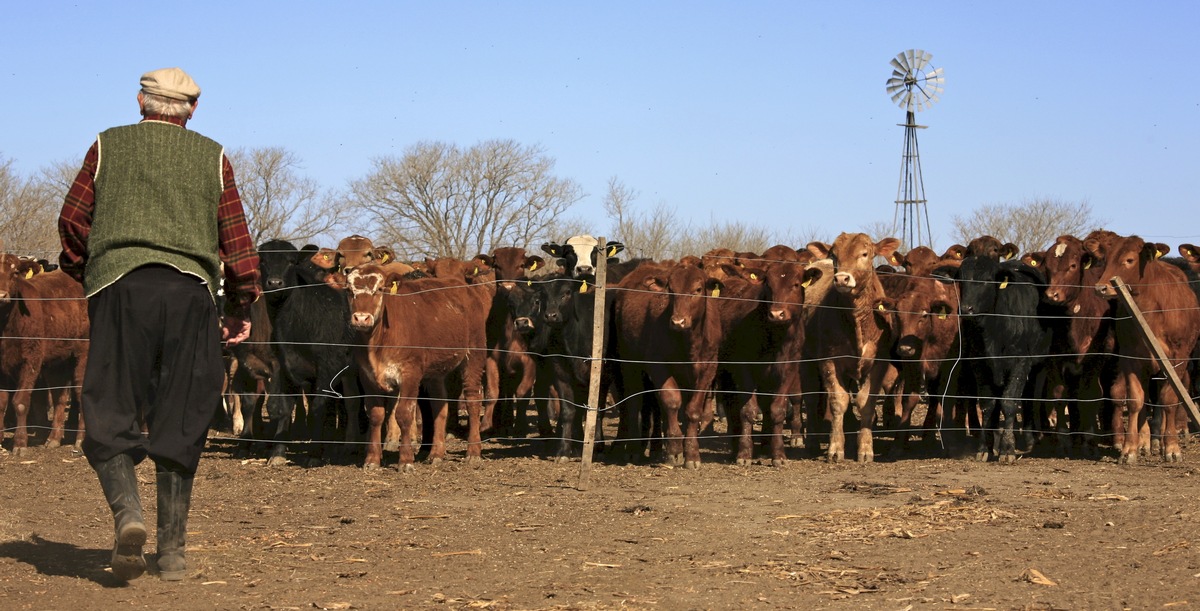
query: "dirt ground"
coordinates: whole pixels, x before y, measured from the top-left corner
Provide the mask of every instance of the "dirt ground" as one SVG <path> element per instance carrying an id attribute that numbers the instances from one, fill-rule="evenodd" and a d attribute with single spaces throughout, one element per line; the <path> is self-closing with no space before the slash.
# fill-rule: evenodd
<path id="1" fill-rule="evenodd" d="M 580 462 L 551 463 L 535 440 L 487 443 L 481 466 L 465 465 L 461 443 L 452 446 L 452 460 L 405 474 L 389 468 L 367 472 L 350 463 L 325 466 L 268 468 L 262 459 L 236 459 L 234 443 L 214 437 L 200 467 L 188 535 L 189 578 L 172 584 L 148 575 L 123 586 L 107 569 L 113 524 L 88 463 L 68 448 L 34 447 L 24 456 L 0 455 L 0 605 L 5 609 L 583 609 L 1147 609 L 1200 607 L 1200 487 L 1195 441 L 1185 451 L 1185 462 L 1170 464 L 1150 458 L 1135 466 L 1118 466 L 1110 456 L 1098 461 L 1024 455 L 1013 465 L 936 458 L 937 452 L 893 461 L 881 454 L 876 464 L 830 464 L 795 451 L 785 467 L 733 465 L 721 439 L 706 440 L 699 471 L 652 465 L 612 465 L 597 457 L 586 492 L 579 490 Z M 143 500 L 152 523 L 155 500 L 152 465 L 139 466 Z"/>

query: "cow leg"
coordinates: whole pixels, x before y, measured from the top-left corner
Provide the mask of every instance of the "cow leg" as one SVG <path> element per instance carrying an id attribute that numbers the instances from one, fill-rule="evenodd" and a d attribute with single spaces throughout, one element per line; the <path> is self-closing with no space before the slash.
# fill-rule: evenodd
<path id="1" fill-rule="evenodd" d="M 1141 431 L 1146 416 L 1143 412 L 1144 396 L 1140 379 L 1133 373 L 1124 371 L 1119 374 L 1111 392 L 1116 409 L 1114 417 L 1114 429 L 1117 425 L 1116 421 L 1123 413 L 1128 423 L 1123 423 L 1121 428 L 1124 432 L 1119 448 L 1120 453 L 1119 464 L 1137 464 Z"/>
<path id="2" fill-rule="evenodd" d="M 771 467 L 783 467 L 787 461 L 783 433 L 787 423 L 787 414 L 789 402 L 787 393 L 781 392 L 772 397 L 767 397 L 767 404 L 764 410 L 763 431 L 768 434 L 764 441 L 768 446 L 769 454 L 771 458 Z"/>
<path id="3" fill-rule="evenodd" d="M 680 466 L 684 461 L 683 432 L 680 421 L 680 411 L 682 400 L 681 393 L 674 379 L 669 377 L 661 386 L 657 397 L 666 425 L 664 439 L 665 461 L 669 464 Z"/>
<path id="4" fill-rule="evenodd" d="M 613 447 L 612 456 L 614 460 L 628 464 L 640 461 L 644 456 L 644 444 L 648 436 L 648 429 L 651 424 L 643 419 L 644 409 L 646 403 L 645 385 L 641 370 L 622 367 L 620 384 L 623 397 L 620 403 L 617 440 Z"/>
<path id="5" fill-rule="evenodd" d="M 844 421 L 850 402 L 850 395 L 841 384 L 836 375 L 833 371 L 826 371 L 824 378 L 825 386 L 827 390 L 831 421 L 830 440 L 826 455 L 829 462 L 839 462 L 845 459 L 845 444 Z"/>
<path id="6" fill-rule="evenodd" d="M 743 394 L 725 394 L 723 403 L 726 407 L 728 433 L 730 437 L 734 459 L 737 465 L 746 466 L 752 464 L 753 456 L 753 441 L 752 436 L 754 423 L 758 409 L 754 399 L 747 400 Z"/>
<path id="7" fill-rule="evenodd" d="M 1171 384 L 1165 382 L 1160 384 L 1159 403 L 1165 413 L 1163 428 L 1163 441 L 1164 459 L 1168 462 L 1182 462 L 1182 450 L 1180 444 L 1181 434 L 1186 435 L 1188 423 L 1187 417 L 1180 397 Z M 1176 367 L 1177 371 L 1184 388 L 1190 388 L 1190 379 L 1186 368 Z"/>
<path id="8" fill-rule="evenodd" d="M 71 393 L 69 388 L 64 388 L 56 393 L 51 393 L 54 407 L 51 423 L 51 430 L 44 445 L 49 448 L 56 448 L 60 446 L 63 438 L 68 405 L 70 401 L 70 397 Z"/>
<path id="9" fill-rule="evenodd" d="M 478 462 L 482 459 L 481 448 L 481 413 L 486 407 L 484 403 L 484 392 L 481 378 L 483 374 L 482 368 L 478 366 L 480 359 L 469 357 L 465 370 L 462 397 L 466 404 L 467 410 L 467 445 L 465 461 L 469 463 Z"/>
<path id="10" fill-rule="evenodd" d="M 382 429 L 388 416 L 386 406 L 378 399 L 372 396 L 365 407 L 368 418 L 367 442 L 363 468 L 367 470 L 378 469 L 381 465 L 383 448 L 381 443 Z M 411 446 L 408 453 L 412 453 Z"/>
<path id="11" fill-rule="evenodd" d="M 698 436 L 703 423 L 707 406 L 708 393 L 705 391 L 693 390 L 688 392 L 686 405 L 687 427 L 684 439 L 684 467 L 688 469 L 699 469 L 701 462 L 699 452 Z M 706 388 L 705 383 L 697 384 L 697 388 Z"/>

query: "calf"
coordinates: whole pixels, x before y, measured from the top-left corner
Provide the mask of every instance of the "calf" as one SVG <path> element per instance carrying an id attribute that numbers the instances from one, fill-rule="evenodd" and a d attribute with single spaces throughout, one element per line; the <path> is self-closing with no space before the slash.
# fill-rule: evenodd
<path id="1" fill-rule="evenodd" d="M 960 296 L 959 314 L 962 321 L 962 358 L 972 374 L 981 405 L 981 429 L 975 455 L 977 460 L 986 461 L 989 455 L 989 433 L 997 435 L 996 454 L 1001 463 L 1016 462 L 1014 429 L 1019 403 L 1028 396 L 1028 387 L 1033 367 L 1043 361 L 1050 348 L 1051 331 L 1039 308 L 1046 283 L 1044 277 L 1034 268 L 1018 260 L 1002 263 L 989 256 L 972 255 L 965 258 L 953 274 Z M 995 409 L 998 399 L 1004 422 L 999 422 Z"/>
<path id="2" fill-rule="evenodd" d="M 1142 312 L 1150 333 L 1158 339 L 1185 388 L 1189 387 L 1190 377 L 1187 365 L 1200 335 L 1200 305 L 1195 294 L 1187 287 L 1187 277 L 1179 268 L 1158 260 L 1162 248 L 1135 236 L 1111 239 L 1106 245 L 1090 243 L 1092 254 L 1105 259 L 1106 265 L 1096 286 L 1097 293 L 1109 300 L 1116 300 L 1117 290 L 1109 281 L 1118 277 L 1127 285 L 1135 303 Z M 1139 434 L 1146 415 L 1143 411 L 1145 396 L 1151 389 L 1151 379 L 1162 374 L 1161 367 L 1141 337 L 1133 319 L 1119 302 L 1114 329 L 1118 356 L 1117 373 L 1110 392 L 1115 408 L 1113 428 L 1121 431 L 1121 420 L 1127 413 L 1128 423 L 1120 440 L 1120 463 L 1135 464 L 1140 443 Z M 1187 421 L 1180 398 L 1171 384 L 1159 384 L 1157 403 L 1164 411 L 1165 458 L 1169 461 L 1182 460 L 1178 433 L 1186 431 Z"/>
<path id="3" fill-rule="evenodd" d="M 26 452 L 28 444 L 27 419 L 32 393 L 40 379 L 50 387 L 61 389 L 55 394 L 53 424 L 45 445 L 52 447 L 60 446 L 72 389 L 81 387 L 87 362 L 89 330 L 88 314 L 82 286 L 62 271 L 38 273 L 38 262 L 31 260 L 23 261 L 15 255 L 1 254 L 0 259 L 0 341 L 0 387 L 16 390 L 0 390 L 0 424 L 8 406 L 11 392 L 17 418 L 11 453 L 18 456 Z M 74 445 L 79 447 L 83 439 L 83 417 L 78 417 L 80 431 Z"/>
<path id="4" fill-rule="evenodd" d="M 1083 240 L 1070 235 L 1062 235 L 1043 253 L 1029 253 L 1021 258 L 1024 262 L 1042 271 L 1048 281 L 1041 297 L 1046 303 L 1058 309 L 1061 319 L 1051 321 L 1054 334 L 1051 350 L 1053 356 L 1047 360 L 1047 395 L 1059 412 L 1056 427 L 1082 435 L 1081 450 L 1088 455 L 1098 456 L 1098 418 L 1110 380 L 1105 380 L 1105 372 L 1112 369 L 1115 340 L 1112 334 L 1112 321 L 1115 314 L 1115 304 L 1101 297 L 1092 287 L 1101 282 L 1102 262 L 1085 249 Z M 1071 450 L 1070 437 L 1064 436 L 1060 442 L 1059 451 L 1065 453 Z M 1065 406 L 1069 414 L 1062 412 Z"/>
<path id="5" fill-rule="evenodd" d="M 445 435 L 449 400 L 453 399 L 447 389 L 453 375 L 460 378 L 468 415 L 467 462 L 481 458 L 480 413 L 483 396 L 482 381 L 486 355 L 486 315 L 492 296 L 471 288 L 460 278 L 423 278 L 413 280 L 370 263 L 356 267 L 345 278 L 350 312 L 349 321 L 357 336 L 353 353 L 366 391 L 369 429 L 365 468 L 380 467 L 382 456 L 381 431 L 386 416 L 387 396 L 396 397 L 395 417 L 401 433 L 398 469 L 412 472 L 414 459 L 413 442 L 418 394 L 423 388 L 433 403 L 433 429 L 429 459 L 436 463 L 445 457 Z"/>
<path id="6" fill-rule="evenodd" d="M 888 257 L 900 243 L 897 238 L 886 238 L 877 243 L 865 234 L 841 233 L 831 246 L 816 241 L 807 248 L 819 258 L 830 258 L 834 264 L 833 289 L 827 293 L 814 314 L 810 329 L 815 330 L 814 344 L 820 375 L 829 400 L 831 416 L 831 435 L 826 457 L 833 462 L 843 460 L 845 451 L 844 417 L 851 400 L 850 392 L 855 391 L 855 407 L 859 420 L 858 459 L 861 463 L 874 461 L 872 431 L 876 417 L 875 405 L 887 371 L 886 357 L 891 349 L 892 337 L 883 302 L 886 295 L 874 270 L 873 259 L 877 256 Z"/>
<path id="7" fill-rule="evenodd" d="M 325 440 L 325 415 L 337 395 L 354 398 L 360 395 L 356 372 L 351 365 L 350 347 L 356 339 L 349 325 L 349 306 L 341 292 L 325 284 L 327 272 L 313 260 L 325 256 L 319 252 L 293 266 L 288 273 L 288 295 L 272 319 L 271 339 L 279 372 L 271 378 L 268 387 L 266 437 L 272 441 L 268 466 L 286 465 L 286 443 L 293 440 L 291 430 L 293 417 L 303 399 L 307 399 L 307 432 L 297 438 L 308 438 L 318 442 L 307 457 L 310 464 L 318 464 L 325 459 L 321 442 Z M 352 400 L 347 405 L 344 425 L 357 428 L 358 403 Z"/>

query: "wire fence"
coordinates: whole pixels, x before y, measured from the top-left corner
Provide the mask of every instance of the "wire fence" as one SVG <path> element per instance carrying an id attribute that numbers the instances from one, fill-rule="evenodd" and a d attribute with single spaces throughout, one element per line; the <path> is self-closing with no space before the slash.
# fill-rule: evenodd
<path id="1" fill-rule="evenodd" d="M 627 359 L 619 355 L 607 355 L 605 359 L 615 365 L 621 364 L 645 367 L 651 365 L 709 364 L 720 366 L 767 366 L 766 362 L 755 360 L 742 361 L 720 360 L 701 362 Z M 941 426 L 929 430 L 919 425 L 902 428 L 889 428 L 885 426 L 874 428 L 874 435 L 892 436 L 921 435 L 953 431 L 978 433 L 986 427 L 980 424 L 959 429 Z M 603 414 L 614 415 L 620 413 L 627 403 L 661 392 L 655 388 L 617 397 L 601 406 L 590 406 L 575 400 L 571 405 L 578 409 L 598 411 Z M 344 401 L 353 402 L 368 399 L 380 399 L 392 402 L 399 400 L 419 398 L 390 395 L 344 394 L 337 390 L 339 383 L 337 378 L 320 381 L 317 391 Z M 712 393 L 713 400 L 720 398 L 722 404 L 738 405 L 764 393 L 749 390 L 698 388 L 685 388 L 679 390 L 691 393 Z M 1149 362 L 1150 357 L 1132 357 L 1114 352 L 1100 351 L 1083 354 L 1048 352 L 1020 357 L 1041 360 L 1064 359 L 1073 360 L 1084 356 L 1104 358 L 1143 358 Z M 944 391 L 935 397 L 943 405 L 1003 400 L 1001 396 L 965 395 Z M 923 359 L 932 363 L 956 366 L 989 359 L 984 356 L 970 356 L 962 353 L 962 343 L 958 342 L 956 353 L 939 358 Z M 930 389 L 906 390 L 902 392 L 885 392 L 879 396 L 880 405 L 885 406 L 880 412 L 885 412 L 897 401 L 914 392 L 921 394 L 921 404 L 928 406 Z M 1035 395 L 1021 397 L 1022 404 L 1043 407 L 1060 406 L 1069 401 L 1077 405 L 1081 405 L 1079 397 L 1054 398 L 1046 396 Z M 356 343 L 315 343 L 268 341 L 247 341 L 246 346 L 263 346 L 275 349 L 282 346 L 315 345 L 352 349 L 360 345 Z M 342 439 L 338 440 L 293 439 L 288 441 L 288 445 L 307 446 L 334 445 L 363 445 L 368 442 Z M 1060 429 L 1038 430 L 1039 434 L 1063 435 L 1072 438 L 1101 438 L 1105 433 Z M 775 364 L 800 367 L 803 363 L 834 359 L 858 358 L 858 353 L 848 352 L 843 354 L 825 355 L 821 358 L 782 361 Z M 512 437 L 487 437 L 485 443 L 520 444 L 534 444 L 547 441 L 546 438 Z M 654 295 L 660 298 L 672 298 L 678 294 L 615 286 L 604 287 L 612 293 L 627 292 Z M 250 444 L 276 443 L 271 440 L 245 438 L 223 434 L 219 431 L 209 439 Z M 24 337 L 0 336 L 0 342 L 19 340 L 78 342 L 87 338 L 53 337 Z M 386 347 L 395 349 L 461 351 L 471 348 L 466 346 L 436 346 L 392 345 Z M 524 397 L 517 409 L 533 409 L 532 405 L 554 401 L 562 401 L 561 396 Z M 534 352 L 529 354 L 537 359 L 561 358 L 591 361 L 591 356 Z M 34 395 L 70 389 L 78 396 L 79 387 L 74 386 L 47 385 L 30 388 Z M 452 291 L 490 289 L 499 282 L 452 287 L 436 287 L 430 291 Z M 267 295 L 324 287 L 324 283 L 266 291 Z M 711 429 L 700 438 L 707 440 L 731 440 L 734 436 Z M 798 304 L 811 312 L 824 308 L 851 309 L 817 303 Z M 754 301 L 758 300 L 722 295 L 705 295 L 703 299 Z M 1038 317 L 1053 320 L 1069 320 L 1079 318 L 1068 313 Z M 5 403 L 20 389 L 0 386 L 0 393 L 6 394 Z M 463 399 L 450 399 L 453 414 L 460 412 Z M 802 389 L 802 394 L 812 397 L 823 393 L 825 389 Z M 28 428 L 33 431 L 49 430 L 50 426 L 32 422 Z M 654 442 L 659 437 L 639 437 L 625 440 L 635 442 Z M 302 394 L 281 395 L 296 402 L 302 402 L 306 397 Z M 1131 317 L 1124 315 L 1119 317 L 1101 316 L 1090 319 L 1126 320 Z M 1084 399 L 1082 404 L 1106 402 L 1107 398 Z M 810 439 L 822 439 L 830 434 L 809 432 Z M 531 279 L 524 281 L 531 285 L 554 281 L 543 279 Z M 1189 283 L 1177 290 L 1196 291 L 1195 284 Z M 492 348 L 488 352 L 500 354 L 511 353 L 505 349 Z M 1083 285 L 1071 287 L 1087 291 L 1095 290 L 1094 286 Z M 226 393 L 226 403 L 233 403 L 234 391 Z M 885 358 L 900 366 L 906 360 L 897 358 Z M 1148 395 L 1146 405 L 1153 407 L 1166 407 L 1154 403 Z M 11 301 L 18 305 L 24 298 L 14 296 Z M 39 299 L 60 301 L 69 298 L 51 297 Z M 15 427 L 3 428 L 4 433 L 14 433 Z M 77 435 L 81 432 L 77 427 L 66 431 Z M 928 314 L 927 312 L 901 312 L 890 310 L 895 313 Z M 761 432 L 751 435 L 760 438 L 770 434 Z M 951 312 L 957 318 L 961 333 L 962 318 Z M 1003 316 L 984 313 L 975 316 Z M 1161 310 L 1153 313 L 1163 313 L 1174 310 Z M 792 397 L 796 395 L 767 395 Z M 247 400 L 252 393 L 245 393 Z M 497 398 L 487 397 L 488 402 Z M 988 426 L 987 430 L 998 430 Z M 53 409 L 52 399 L 49 408 Z M 955 280 L 960 283 L 969 281 Z"/>

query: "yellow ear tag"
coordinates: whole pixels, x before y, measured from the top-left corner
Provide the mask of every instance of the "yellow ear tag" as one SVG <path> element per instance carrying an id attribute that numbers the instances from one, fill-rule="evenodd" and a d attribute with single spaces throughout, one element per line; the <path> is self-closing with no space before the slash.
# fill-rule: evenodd
<path id="1" fill-rule="evenodd" d="M 390 286 L 389 290 L 392 295 L 396 294 L 398 290 L 398 281 L 393 281 Z"/>
<path id="2" fill-rule="evenodd" d="M 944 311 L 939 311 L 938 316 L 939 320 L 943 320 L 947 319 L 947 313 Z"/>
<path id="3" fill-rule="evenodd" d="M 1030 265 L 1034 267 L 1036 267 L 1038 264 L 1036 260 L 1037 259 L 1031 259 L 1029 262 Z"/>
<path id="4" fill-rule="evenodd" d="M 479 270 L 478 266 L 476 266 L 473 271 L 472 274 L 473 275 L 477 275 L 480 273 Z"/>
<path id="5" fill-rule="evenodd" d="M 712 291 L 711 296 L 714 297 L 719 297 L 720 293 L 720 289 L 715 287 Z"/>
<path id="6" fill-rule="evenodd" d="M 1000 283 L 999 288 L 1001 289 L 1005 289 L 1008 285 L 1008 280 L 1006 279 Z"/>
<path id="7" fill-rule="evenodd" d="M 538 264 L 535 260 L 531 265 L 530 264 L 529 271 L 533 271 L 537 269 L 538 268 Z"/>
<path id="8" fill-rule="evenodd" d="M 882 312 L 886 311 L 885 307 L 882 303 L 878 305 L 878 310 Z"/>
<path id="9" fill-rule="evenodd" d="M 27 270 L 24 276 L 25 279 L 29 279 L 33 277 L 35 272 L 31 269 L 27 269 Z"/>
<path id="10" fill-rule="evenodd" d="M 814 281 L 810 278 L 811 279 L 806 279 L 802 284 L 801 286 L 805 288 L 809 287 L 812 283 Z"/>
<path id="11" fill-rule="evenodd" d="M 588 286 L 586 281 L 582 282 L 581 287 L 579 291 L 581 293 L 586 293 Z"/>
<path id="12" fill-rule="evenodd" d="M 1086 269 L 1084 270 L 1090 269 L 1092 262 L 1090 259 L 1084 264 L 1083 269 Z"/>
<path id="13" fill-rule="evenodd" d="M 757 274 L 753 273 L 750 274 L 750 279 L 752 280 L 756 280 L 758 279 Z"/>
<path id="14" fill-rule="evenodd" d="M 381 263 L 386 263 L 390 260 L 390 256 L 386 253 L 384 253 L 381 258 Z"/>
<path id="15" fill-rule="evenodd" d="M 527 287 L 531 287 L 532 286 L 532 282 L 531 280 L 527 280 Z"/>

